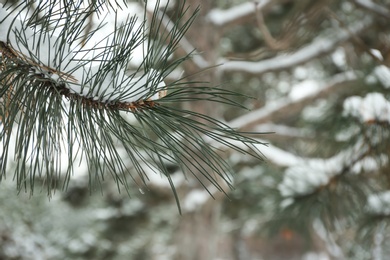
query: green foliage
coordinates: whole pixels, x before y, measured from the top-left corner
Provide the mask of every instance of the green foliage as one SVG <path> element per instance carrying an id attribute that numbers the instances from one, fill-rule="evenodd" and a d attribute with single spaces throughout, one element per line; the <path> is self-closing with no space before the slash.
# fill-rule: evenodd
<path id="1" fill-rule="evenodd" d="M 260 158 L 256 146 L 260 142 L 235 130 L 214 118 L 192 111 L 181 109 L 178 104 L 200 100 L 242 107 L 233 99 L 241 95 L 219 88 L 208 87 L 205 83 L 193 88 L 194 82 L 175 81 L 167 86 L 161 84 L 166 76 L 191 56 L 182 57 L 174 61 L 170 60 L 179 42 L 195 18 L 196 12 L 185 19 L 187 11 L 184 4 L 179 9 L 171 31 L 162 25 L 166 9 L 155 8 L 149 22 L 146 11 L 139 26 L 135 17 L 129 17 L 125 24 L 119 24 L 115 10 L 109 1 L 98 1 L 83 9 L 82 1 L 70 1 L 55 7 L 56 1 L 35 5 L 29 2 L 20 4 L 17 8 L 11 7 L 9 12 L 16 17 L 13 23 L 18 23 L 17 18 L 23 17 L 21 28 L 8 30 L 8 42 L 1 42 L 0 79 L 1 115 L 1 127 L 0 137 L 3 151 L 0 162 L 0 180 L 12 175 L 19 191 L 24 190 L 33 193 L 35 182 L 38 178 L 46 183 L 47 193 L 50 197 L 54 188 L 67 189 L 70 178 L 78 164 L 87 163 L 90 186 L 100 185 L 108 173 L 116 181 L 119 192 L 123 188 L 129 193 L 131 179 L 140 185 L 147 185 L 148 176 L 147 171 L 163 174 L 169 181 L 179 206 L 179 199 L 166 164 L 177 164 L 184 173 L 191 173 L 207 189 L 209 183 L 223 191 L 220 180 L 230 183 L 230 166 L 225 162 L 222 147 L 217 151 L 210 141 L 218 143 L 224 147 Z M 81 39 L 85 47 L 92 38 L 102 32 L 105 25 L 101 24 L 95 29 L 87 31 L 88 21 L 94 13 L 99 13 L 105 7 L 115 14 L 115 32 L 100 41 L 107 43 L 102 51 L 98 46 L 91 48 L 79 47 Z M 127 77 L 123 74 L 130 64 L 136 48 L 141 46 L 144 50 L 144 59 L 141 65 Z M 83 69 L 82 82 L 77 81 L 73 75 Z M 34 10 L 30 16 L 16 16 L 28 9 Z M 137 122 L 127 120 L 129 112 L 133 115 Z M 168 89 L 168 94 L 156 99 L 156 94 L 163 93 Z M 97 72 L 93 74 L 93 66 L 99 64 Z M 47 46 L 51 47 L 44 54 L 41 49 Z M 115 88 L 111 94 L 107 84 Z M 69 88 L 75 84 L 80 91 Z M 34 28 L 33 35 L 29 35 L 30 28 Z M 86 30 L 88 35 L 81 35 Z"/>

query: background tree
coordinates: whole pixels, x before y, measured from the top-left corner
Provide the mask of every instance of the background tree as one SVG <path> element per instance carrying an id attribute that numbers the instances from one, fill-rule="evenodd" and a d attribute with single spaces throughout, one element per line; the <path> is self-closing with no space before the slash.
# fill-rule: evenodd
<path id="1" fill-rule="evenodd" d="M 226 197 L 211 186 L 207 186 L 213 197 L 192 178 L 184 180 L 180 169 L 170 164 L 170 176 L 182 205 L 182 217 L 178 214 L 169 183 L 154 174 L 149 174 L 148 190 L 130 189 L 131 199 L 117 192 L 115 182 L 104 182 L 103 197 L 94 193 L 88 197 L 87 184 L 76 178 L 71 178 L 66 193 L 57 192 L 50 203 L 37 193 L 23 204 L 23 198 L 9 198 L 8 181 L 2 182 L 2 246 L 7 257 L 27 256 L 31 250 L 43 257 L 65 255 L 82 258 L 155 259 L 301 259 L 362 259 L 383 258 L 387 256 L 388 191 L 389 123 L 389 29 L 390 3 L 386 1 L 354 0 L 341 1 L 186 1 L 189 16 L 200 3 L 201 8 L 197 18 L 171 54 L 178 58 L 196 49 L 189 60 L 182 63 L 165 78 L 167 85 L 181 77 L 191 82 L 210 82 L 225 89 L 240 92 L 244 96 L 235 96 L 234 101 L 250 108 L 250 112 L 218 105 L 209 106 L 199 97 L 198 102 L 186 102 L 182 104 L 188 110 L 202 113 L 223 121 L 229 126 L 242 131 L 275 132 L 261 137 L 270 145 L 261 149 L 267 160 L 266 165 L 233 150 L 221 155 L 234 166 L 234 190 Z M 180 1 L 172 1 L 163 16 L 161 30 L 171 30 L 169 21 L 177 22 L 174 13 L 181 5 Z M 217 149 L 218 142 L 209 141 Z M 223 189 L 225 182 L 217 182 Z M 150 11 L 150 18 L 157 12 Z M 245 95 L 257 98 L 248 99 Z"/>

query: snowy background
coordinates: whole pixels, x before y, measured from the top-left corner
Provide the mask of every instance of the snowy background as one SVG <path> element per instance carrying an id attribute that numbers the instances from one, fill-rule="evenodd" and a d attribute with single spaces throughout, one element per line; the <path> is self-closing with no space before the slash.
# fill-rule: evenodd
<path id="1" fill-rule="evenodd" d="M 134 186 L 130 194 L 119 194 L 113 181 L 106 180 L 102 185 L 104 189 L 89 189 L 85 176 L 88 169 L 84 164 L 76 171 L 67 191 L 58 190 L 49 201 L 44 187 L 30 198 L 27 194 L 16 194 L 12 178 L 2 179 L 0 189 L 0 258 L 9 259 L 263 259 L 369 259 L 385 259 L 389 257 L 390 175 L 389 169 L 390 139 L 390 33 L 388 25 L 390 20 L 390 2 L 385 0 L 309 1 L 236 0 L 226 1 L 205 1 L 187 0 L 190 11 L 200 3 L 202 10 L 177 51 L 178 56 L 188 53 L 196 48 L 193 58 L 165 78 L 161 86 L 185 76 L 239 92 L 253 98 L 236 100 L 250 110 L 244 110 L 200 102 L 186 103 L 188 109 L 205 113 L 224 121 L 230 126 L 243 131 L 265 132 L 261 139 L 269 145 L 258 147 L 267 160 L 260 162 L 232 151 L 227 151 L 226 161 L 232 164 L 235 171 L 234 182 L 235 190 L 228 190 L 228 197 L 209 186 L 209 193 L 194 180 L 187 178 L 173 165 L 172 178 L 176 185 L 184 215 L 179 215 L 167 180 L 150 170 L 148 189 Z M 142 14 L 142 6 L 136 0 L 117 13 L 118 19 L 126 19 L 127 14 Z M 114 22 L 112 14 L 103 14 L 92 21 L 94 29 L 100 21 L 108 22 L 101 34 L 109 35 Z M 136 67 L 143 61 L 141 45 L 129 65 Z M 0 26 L 0 42 L 5 40 L 4 31 L 9 24 L 6 19 Z M 82 82 L 82 72 L 76 70 L 74 77 Z M 102 98 L 103 93 L 89 93 L 87 88 L 85 94 Z M 173 14 L 176 6 L 174 1 L 170 1 L 169 9 Z M 120 96 L 112 90 L 105 99 Z M 156 3 L 148 1 L 149 13 Z M 168 11 L 164 21 L 174 18 Z M 81 93 L 77 85 L 73 85 L 73 91 Z M 140 82 L 134 75 L 129 81 Z M 1 8 L 0 19 L 5 15 Z"/>

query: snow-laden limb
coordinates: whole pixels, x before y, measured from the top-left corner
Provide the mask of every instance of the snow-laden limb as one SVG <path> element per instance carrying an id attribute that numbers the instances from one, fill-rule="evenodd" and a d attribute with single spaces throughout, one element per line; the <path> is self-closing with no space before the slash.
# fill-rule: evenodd
<path id="1" fill-rule="evenodd" d="M 292 166 L 304 164 L 309 159 L 298 156 L 277 147 L 271 144 L 270 144 L 266 147 L 268 148 L 261 152 L 265 157 L 267 160 L 280 167 L 292 167 Z"/>
<path id="2" fill-rule="evenodd" d="M 98 49 L 90 50 L 73 46 L 71 42 L 64 42 L 62 38 L 67 36 L 65 31 L 60 32 L 61 36 L 50 31 L 45 31 L 41 28 L 29 26 L 24 22 L 22 12 L 16 12 L 8 13 L 4 7 L 0 4 L 0 17 L 4 18 L 0 24 L 0 39 L 16 57 L 31 66 L 31 74 L 43 75 L 57 85 L 62 85 L 72 93 L 96 101 L 107 103 L 119 102 L 124 103 L 130 103 L 142 100 L 155 100 L 159 98 L 159 90 L 163 90 L 165 85 L 158 73 L 151 69 L 138 78 L 135 74 L 128 75 L 126 66 L 114 66 L 110 59 L 115 58 Z M 140 45 L 142 41 L 141 29 L 137 27 L 136 19 L 127 19 L 127 26 L 135 30 L 129 39 L 124 39 L 122 44 L 132 44 L 136 46 Z M 99 40 L 109 43 L 114 38 L 120 38 L 119 34 L 109 33 Z M 100 30 L 108 32 L 102 26 Z M 90 62 L 91 58 L 95 62 Z"/>
<path id="3" fill-rule="evenodd" d="M 345 100 L 343 105 L 344 111 L 344 116 L 352 116 L 357 118 L 363 123 L 368 123 L 377 122 L 390 124 L 390 102 L 380 93 L 368 93 L 365 97 L 355 96 L 350 97 Z"/>
<path id="4" fill-rule="evenodd" d="M 291 167 L 287 168 L 282 182 L 278 186 L 281 195 L 285 197 L 296 196 L 304 195 L 312 193 L 320 187 L 326 185 L 337 171 L 340 163 L 334 164 L 330 164 L 324 160 L 319 160 L 317 161 L 309 161 L 305 163 Z"/>
<path id="5" fill-rule="evenodd" d="M 244 130 L 253 128 L 256 125 L 272 121 L 275 122 L 291 117 L 295 113 L 300 111 L 309 104 L 311 104 L 314 100 L 327 97 L 336 91 L 341 91 L 352 86 L 352 83 L 356 83 L 357 77 L 354 72 L 346 72 L 335 76 L 325 83 L 317 84 L 310 80 L 310 83 L 315 84 L 313 89 L 309 92 L 297 92 L 290 98 L 284 98 L 271 102 L 260 108 L 252 111 L 244 115 L 233 120 L 228 123 L 231 127 L 235 128 L 244 129 Z M 301 82 L 299 86 L 303 86 Z"/>
<path id="6" fill-rule="evenodd" d="M 222 26 L 226 26 L 230 24 L 235 23 L 240 20 L 244 20 L 255 15 L 256 9 L 263 9 L 273 1 L 267 0 L 261 0 L 256 2 L 252 1 L 249 1 L 245 3 L 237 5 L 231 8 L 226 10 L 216 9 L 211 10 L 207 16 L 208 20 L 215 25 L 220 27 Z"/>
<path id="7" fill-rule="evenodd" d="M 282 182 L 278 186 L 280 194 L 284 197 L 295 197 L 310 194 L 329 184 L 333 178 L 347 172 L 353 172 L 354 168 L 353 168 L 357 163 L 361 163 L 367 155 L 369 150 L 368 146 L 358 142 L 355 146 L 343 151 L 328 159 L 318 159 L 314 158 L 303 160 L 303 163 L 300 163 L 287 168 Z"/>
<path id="8" fill-rule="evenodd" d="M 365 30 L 372 22 L 369 18 L 351 26 L 348 30 L 339 29 L 334 35 L 319 36 L 310 44 L 290 54 L 280 55 L 274 58 L 263 60 L 258 62 L 242 61 L 225 61 L 219 68 L 220 72 L 224 73 L 231 72 L 242 72 L 257 75 L 272 71 L 278 71 L 290 68 L 307 62 L 315 58 L 332 52 L 342 43 L 354 36 L 352 35 L 358 34 Z"/>
<path id="9" fill-rule="evenodd" d="M 186 194 L 186 196 L 183 201 L 183 212 L 186 213 L 193 212 L 199 210 L 200 210 L 208 205 L 214 201 L 221 199 L 223 195 L 223 193 L 219 192 L 218 189 L 214 186 L 209 186 L 202 190 L 200 189 L 192 189 L 190 192 Z M 227 188 L 229 187 L 225 187 L 223 188 Z"/>
<path id="10" fill-rule="evenodd" d="M 268 137 L 273 139 L 274 135 L 275 135 L 279 137 L 296 138 L 314 138 L 315 136 L 313 132 L 311 130 L 307 129 L 292 127 L 289 126 L 270 123 L 264 123 L 254 127 L 254 130 L 258 132 L 268 133 L 272 133 L 272 135 Z"/>

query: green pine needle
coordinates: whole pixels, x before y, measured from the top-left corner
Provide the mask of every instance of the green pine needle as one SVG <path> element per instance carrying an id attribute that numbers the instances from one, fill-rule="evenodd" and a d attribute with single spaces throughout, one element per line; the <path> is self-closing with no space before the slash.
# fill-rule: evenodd
<path id="1" fill-rule="evenodd" d="M 55 41 L 53 49 L 48 49 L 50 59 L 55 58 L 55 62 L 49 66 L 39 51 L 22 54 L 15 51 L 16 47 L 6 42 L 0 42 L 0 105 L 2 153 L 0 159 L 0 180 L 12 174 L 18 189 L 33 193 L 35 184 L 38 179 L 44 180 L 49 197 L 56 188 L 66 189 L 71 176 L 80 163 L 88 164 L 90 185 L 99 184 L 110 175 L 116 182 L 120 191 L 123 187 L 128 193 L 131 181 L 146 186 L 148 178 L 146 169 L 161 173 L 168 179 L 178 204 L 179 198 L 167 167 L 167 163 L 179 165 L 184 174 L 191 173 L 206 189 L 211 184 L 224 193 L 220 180 L 230 185 L 232 170 L 226 160 L 227 151 L 233 150 L 262 159 L 261 154 L 256 147 L 259 142 L 247 133 L 240 133 L 217 119 L 199 113 L 178 108 L 182 102 L 204 101 L 243 107 L 234 100 L 239 94 L 224 89 L 203 86 L 191 87 L 199 82 L 175 82 L 168 86 L 168 94 L 161 99 L 149 100 L 153 95 L 165 89 L 157 84 L 190 57 L 183 57 L 174 61 L 168 60 L 175 51 L 181 39 L 195 18 L 196 12 L 186 21 L 183 17 L 188 11 L 183 4 L 179 10 L 172 30 L 164 33 L 161 16 L 167 11 L 156 8 L 149 23 L 145 19 L 138 28 L 135 18 L 128 18 L 124 25 L 116 24 L 116 29 L 111 38 L 101 39 L 107 45 L 103 51 L 97 48 L 76 50 L 79 58 L 70 57 L 68 49 L 83 38 L 87 42 L 104 27 L 102 23 L 85 37 L 80 36 L 85 30 L 90 16 L 104 8 L 112 8 L 109 2 L 100 1 L 96 5 L 81 9 L 81 1 L 62 6 L 60 10 L 54 10 L 52 3 L 39 4 L 30 17 L 25 17 L 22 30 L 9 30 L 8 38 L 14 35 L 19 45 L 31 50 L 32 42 L 36 48 L 47 41 Z M 147 41 L 144 62 L 131 74 L 134 78 L 140 74 L 145 77 L 150 88 L 139 100 L 130 104 L 122 101 L 141 89 L 124 92 L 120 97 L 109 101 L 71 92 L 67 87 L 71 80 L 71 76 L 78 68 L 85 68 L 86 75 L 83 84 L 88 84 L 92 90 L 105 88 L 103 81 L 109 73 L 124 70 L 128 67 L 136 47 L 145 45 Z M 92 62 L 100 62 L 99 73 L 93 77 L 88 77 Z M 112 84 L 118 88 L 124 87 L 124 79 L 116 78 Z M 26 30 L 32 26 L 36 28 L 33 40 L 29 39 Z M 138 123 L 130 122 L 123 116 L 127 113 L 132 113 Z M 30 7 L 27 3 L 18 7 L 13 13 L 20 12 Z M 92 59 L 86 57 L 96 51 L 100 53 Z M 68 64 L 77 61 L 79 65 L 73 68 Z M 61 32 L 53 39 L 54 29 Z M 58 76 L 59 80 L 53 78 L 53 73 Z M 220 144 L 217 149 L 212 142 Z M 59 26 L 64 21 L 68 26 Z"/>

